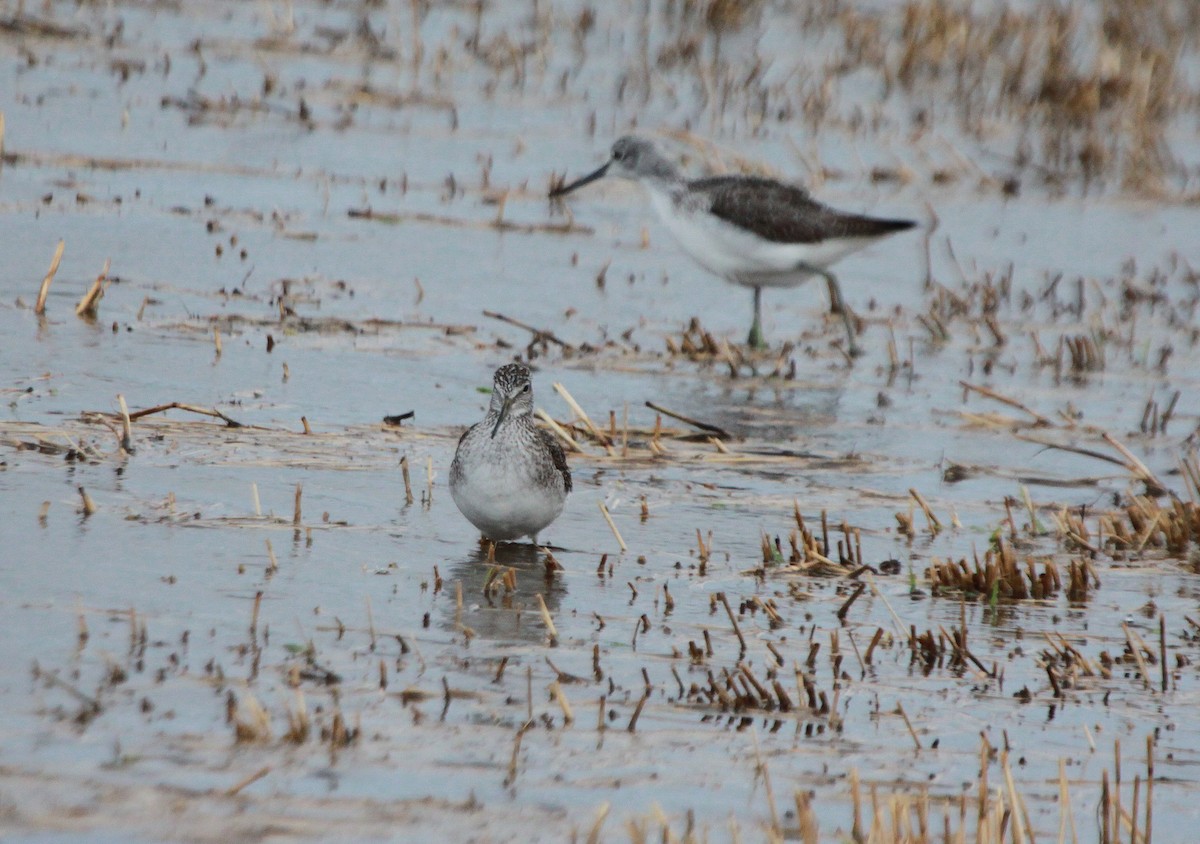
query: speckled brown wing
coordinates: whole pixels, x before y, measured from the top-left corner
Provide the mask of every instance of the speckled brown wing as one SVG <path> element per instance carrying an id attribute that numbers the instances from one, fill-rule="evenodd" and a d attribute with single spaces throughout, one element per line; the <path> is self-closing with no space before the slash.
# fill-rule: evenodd
<path id="1" fill-rule="evenodd" d="M 464 430 L 457 443 L 455 455 L 452 461 L 450 469 L 450 482 L 454 483 L 461 479 L 463 474 L 463 470 L 461 461 L 462 449 L 464 443 L 473 430 L 478 427 L 481 423 L 477 423 Z"/>
<path id="2" fill-rule="evenodd" d="M 915 221 L 877 218 L 840 212 L 816 201 L 802 188 L 759 177 L 739 176 L 720 176 L 695 180 L 688 184 L 691 193 L 707 198 L 709 211 L 716 216 L 770 241 L 778 243 L 818 243 L 831 238 L 876 237 L 914 227 Z"/>
<path id="3" fill-rule="evenodd" d="M 562 476 L 566 493 L 570 493 L 573 487 L 571 473 L 566 460 L 565 454 L 556 437 L 552 434 L 542 429 L 536 429 L 537 434 L 549 452 L 555 468 Z"/>
<path id="4" fill-rule="evenodd" d="M 461 446 L 463 442 L 475 427 L 476 427 L 481 423 L 477 423 L 474 425 L 472 425 L 466 428 L 460 436 L 458 441 L 457 446 Z"/>

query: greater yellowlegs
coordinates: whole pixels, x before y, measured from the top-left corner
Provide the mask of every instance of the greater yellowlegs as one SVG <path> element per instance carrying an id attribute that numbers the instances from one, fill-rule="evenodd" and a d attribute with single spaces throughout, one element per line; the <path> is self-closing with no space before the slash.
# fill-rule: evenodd
<path id="1" fill-rule="evenodd" d="M 887 235 L 917 225 L 911 220 L 877 218 L 838 211 L 814 200 L 805 189 L 771 179 L 737 174 L 685 180 L 676 165 L 662 155 L 651 139 L 627 135 L 614 142 L 609 160 L 595 172 L 552 191 L 550 197 L 560 197 L 608 174 L 636 180 L 646 188 L 656 213 L 684 250 L 703 267 L 729 282 L 753 289 L 754 317 L 749 337 L 751 347 L 764 346 L 761 325 L 761 292 L 763 287 L 794 287 L 819 274 L 827 281 L 833 309 L 842 315 L 852 354 L 858 354 L 853 324 L 835 276 L 827 268 L 843 257 Z"/>
<path id="2" fill-rule="evenodd" d="M 494 541 L 513 540 L 529 535 L 536 544 L 538 534 L 561 514 L 566 498 L 572 487 L 571 475 L 562 449 L 554 438 L 534 424 L 530 373 L 527 367 L 513 363 L 496 369 L 489 407 L 483 420 L 470 427 L 461 437 L 451 466 L 449 480 L 451 495 L 460 512 L 487 538 Z"/>

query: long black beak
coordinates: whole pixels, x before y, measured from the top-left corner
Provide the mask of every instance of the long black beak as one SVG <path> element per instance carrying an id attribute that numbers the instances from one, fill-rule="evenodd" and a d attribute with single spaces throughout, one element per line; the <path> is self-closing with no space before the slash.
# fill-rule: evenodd
<path id="1" fill-rule="evenodd" d="M 491 438 L 495 438 L 496 434 L 509 413 L 514 397 L 511 397 L 503 402 L 496 422 L 491 433 Z"/>
<path id="2" fill-rule="evenodd" d="M 555 198 L 563 196 L 575 190 L 601 178 L 606 174 L 612 161 L 610 161 L 594 172 L 575 181 L 567 185 L 552 190 L 549 194 L 549 198 Z"/>

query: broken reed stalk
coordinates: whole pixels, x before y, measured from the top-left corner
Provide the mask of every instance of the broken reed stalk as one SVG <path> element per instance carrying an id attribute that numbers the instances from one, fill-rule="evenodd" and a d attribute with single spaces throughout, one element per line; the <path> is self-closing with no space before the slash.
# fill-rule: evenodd
<path id="1" fill-rule="evenodd" d="M 131 455 L 134 451 L 132 440 L 131 420 L 126 402 L 123 394 L 118 394 L 117 397 L 122 420 L 122 429 L 121 448 Z"/>
<path id="2" fill-rule="evenodd" d="M 257 590 L 255 596 L 252 611 L 252 616 L 249 631 L 252 643 L 257 647 L 257 629 L 259 614 L 264 592 L 261 590 Z"/>
<path id="3" fill-rule="evenodd" d="M 916 501 L 921 508 L 927 520 L 929 530 L 931 534 L 937 534 L 942 528 L 939 521 L 927 502 L 915 488 L 909 488 L 910 494 Z"/>
<path id="4" fill-rule="evenodd" d="M 577 453 L 582 453 L 583 449 L 574 438 L 545 411 L 539 407 L 534 414 L 545 423 L 559 438 L 567 447 L 571 451 Z"/>
<path id="5" fill-rule="evenodd" d="M 819 826 L 816 816 L 812 809 L 812 795 L 797 790 L 794 795 L 798 828 L 802 844 L 819 844 L 820 839 Z"/>
<path id="6" fill-rule="evenodd" d="M 1029 527 L 1030 533 L 1036 535 L 1040 532 L 1039 523 L 1036 516 L 1036 509 L 1027 487 L 1023 484 L 1020 484 L 1020 491 L 1030 519 Z"/>
<path id="7" fill-rule="evenodd" d="M 110 260 L 106 259 L 102 271 L 82 298 L 77 305 L 75 312 L 77 316 L 86 317 L 96 317 L 98 310 L 98 304 L 103 295 L 108 283 L 108 274 L 110 266 Z"/>
<path id="8" fill-rule="evenodd" d="M 615 456 L 611 441 L 606 435 L 602 433 L 561 382 L 553 382 L 553 388 L 568 405 L 574 413 L 578 416 L 594 439 L 605 448 L 608 456 Z"/>
<path id="9" fill-rule="evenodd" d="M 1159 639 L 1160 655 L 1161 677 L 1161 689 L 1165 694 L 1169 689 L 1169 672 L 1167 660 L 1166 632 L 1165 615 L 1160 612 L 1159 623 Z"/>
<path id="10" fill-rule="evenodd" d="M 837 617 L 840 621 L 844 621 L 852 605 L 862 594 L 865 590 L 867 585 L 860 582 L 856 587 L 854 591 L 842 605 L 837 612 Z"/>
<path id="11" fill-rule="evenodd" d="M 275 553 L 271 542 L 268 538 L 265 542 L 269 560 L 268 574 L 272 574 L 277 571 L 279 567 Z"/>
<path id="12" fill-rule="evenodd" d="M 89 517 L 95 513 L 97 508 L 90 496 L 82 485 L 77 487 L 78 491 L 81 497 L 84 518 Z"/>
<path id="13" fill-rule="evenodd" d="M 629 437 L 628 402 L 623 405 L 623 428 L 621 450 L 621 458 L 628 458 Z M 643 498 L 643 514 L 645 514 L 645 504 Z"/>
<path id="14" fill-rule="evenodd" d="M 723 605 L 731 622 L 734 631 L 739 641 L 741 650 L 744 653 L 747 649 L 746 643 L 737 620 L 732 610 L 724 592 L 719 592 L 716 597 Z"/>
<path id="15" fill-rule="evenodd" d="M 257 482 L 252 482 L 251 486 L 252 488 L 252 498 L 256 517 L 261 517 L 262 515 L 261 505 Z"/>
<path id="16" fill-rule="evenodd" d="M 514 738 L 514 742 L 507 775 L 503 784 L 506 787 L 511 787 L 515 782 L 517 774 L 518 762 L 521 743 L 524 734 L 530 727 L 533 721 L 529 720 L 517 730 Z"/>
<path id="17" fill-rule="evenodd" d="M 918 751 L 923 749 L 920 740 L 903 707 L 901 702 L 897 701 L 897 713 L 901 716 Z"/>
<path id="18" fill-rule="evenodd" d="M 866 675 L 866 667 L 856 641 L 851 630 L 847 629 L 846 631 L 847 637 L 850 641 L 861 671 L 864 678 Z M 861 587 L 866 585 L 860 584 Z"/>
<path id="19" fill-rule="evenodd" d="M 988 813 L 988 802 L 989 788 L 988 783 L 989 763 L 991 748 L 985 734 L 981 732 L 980 758 L 979 765 L 977 808 L 977 826 L 981 827 Z"/>
<path id="20" fill-rule="evenodd" d="M 65 240 L 59 240 L 49 268 L 41 284 L 34 311 L 36 315 L 41 316 L 45 314 L 45 306 L 50 286 L 58 270 L 65 247 Z M 2 122 L 0 122 L 0 129 L 2 129 Z M 0 121 L 2 121 L 2 115 L 0 115 Z"/>
<path id="21" fill-rule="evenodd" d="M 627 726 L 627 732 L 634 733 L 636 730 L 636 725 L 645 704 L 650 695 L 650 690 L 647 688 L 639 700 Z"/>
<path id="22" fill-rule="evenodd" d="M 1144 658 L 1142 654 L 1142 649 L 1145 645 L 1137 634 L 1133 632 L 1126 622 L 1122 622 L 1122 628 L 1126 637 L 1127 644 L 1137 664 L 1140 676 L 1142 682 L 1149 691 L 1155 690 Z"/>
<path id="23" fill-rule="evenodd" d="M 556 680 L 551 683 L 550 689 L 563 713 L 564 719 L 564 726 L 570 726 L 574 720 L 573 712 L 569 702 L 566 697 L 558 680 Z"/>
<path id="24" fill-rule="evenodd" d="M 213 325 L 213 335 L 215 351 L 215 359 L 219 360 L 221 358 L 223 349 L 219 325 Z"/>
<path id="25" fill-rule="evenodd" d="M 1071 844 L 1078 844 L 1077 836 L 1071 807 L 1069 786 L 1066 774 L 1065 759 L 1059 758 L 1059 793 L 1060 813 L 1059 842 L 1066 842 L 1066 831 L 1069 825 L 1070 833 Z"/>
<path id="26" fill-rule="evenodd" d="M 240 423 L 232 419 L 214 408 L 210 409 L 179 402 L 170 402 L 130 413 L 131 420 L 136 420 L 148 416 L 164 412 L 169 410 L 176 409 L 220 419 L 225 422 L 228 427 L 236 428 L 245 427 Z"/>
<path id="27" fill-rule="evenodd" d="M 1154 487 L 1156 492 L 1168 489 L 1147 466 L 1122 443 L 1114 438 L 1107 432 L 1103 432 L 1101 436 L 1104 441 L 1115 449 L 1126 459 L 1128 467 L 1145 483 Z"/>
<path id="28" fill-rule="evenodd" d="M 415 499 L 412 490 L 408 459 L 406 455 L 401 457 L 400 463 L 405 491 L 405 502 L 406 506 L 413 504 Z"/>
<path id="29" fill-rule="evenodd" d="M 1130 842 L 1138 842 L 1139 805 L 1140 787 L 1141 782 L 1140 775 L 1134 775 L 1132 806 L 1129 813 L 1130 837 Z"/>
<path id="30" fill-rule="evenodd" d="M 862 829 L 862 806 L 859 774 L 856 767 L 850 770 L 850 780 L 853 810 L 853 817 L 851 835 L 852 840 L 856 842 L 865 840 Z"/>
<path id="31" fill-rule="evenodd" d="M 1013 844 L 1023 844 L 1026 840 L 1026 830 L 1028 826 L 1028 819 L 1023 810 L 1022 801 L 1016 789 L 1008 758 L 1008 750 L 1000 750 L 1001 765 L 1009 795 L 1009 802 L 1012 815 L 1012 836 Z"/>
<path id="32" fill-rule="evenodd" d="M 726 431 L 718 426 L 697 420 L 666 408 L 651 401 L 646 401 L 645 406 L 667 416 L 683 422 L 700 430 L 711 434 L 720 439 L 730 439 L 731 435 Z"/>
<path id="33" fill-rule="evenodd" d="M 295 489 L 294 496 L 294 506 L 293 525 L 298 526 L 302 524 L 302 495 L 303 485 L 297 482 Z"/>
<path id="34" fill-rule="evenodd" d="M 270 766 L 265 766 L 245 778 L 232 787 L 226 790 L 225 796 L 230 797 L 234 797 L 247 787 L 268 775 L 272 769 Z"/>
<path id="35" fill-rule="evenodd" d="M 608 510 L 604 502 L 600 501 L 599 506 L 600 510 L 611 531 L 616 539 L 622 553 L 627 552 L 627 547 Z"/>
<path id="36" fill-rule="evenodd" d="M 1050 439 L 1017 432 L 1012 435 L 1015 439 L 1034 444 L 1050 449 L 1065 451 L 1100 460 L 1119 466 L 1127 470 L 1131 468 L 1127 462 L 1117 457 L 1087 448 L 1054 442 Z"/>
<path id="37" fill-rule="evenodd" d="M 558 640 L 557 631 L 542 594 L 540 592 L 535 594 L 535 598 L 537 602 L 542 619 L 549 633 L 551 647 L 557 645 Z"/>
<path id="38" fill-rule="evenodd" d="M 884 629 L 879 626 L 876 630 L 863 657 L 864 663 L 868 665 L 872 664 L 872 660 L 873 652 L 879 644 L 884 636 Z"/>
<path id="39" fill-rule="evenodd" d="M 1044 427 L 1056 427 L 1052 421 L 1033 410 L 1021 402 L 998 393 L 986 387 L 974 385 L 960 379 L 959 384 L 967 391 L 974 391 L 981 395 L 1024 412 L 1033 418 L 1037 426 Z"/>
<path id="40" fill-rule="evenodd" d="M 1101 835 L 1100 840 L 1102 844 L 1114 844 L 1111 826 L 1112 815 L 1109 776 L 1107 768 L 1102 771 L 1100 803 Z"/>
<path id="41" fill-rule="evenodd" d="M 1120 738 L 1114 740 L 1113 754 L 1114 752 L 1114 787 L 1116 795 L 1116 803 L 1119 817 L 1119 811 L 1121 807 L 1120 792 L 1122 781 L 1121 758 L 1121 751 Z"/>
<path id="42" fill-rule="evenodd" d="M 602 840 L 600 834 L 604 823 L 610 811 L 611 806 L 609 802 L 605 802 L 597 809 L 597 817 L 586 839 L 586 844 L 598 844 Z"/>

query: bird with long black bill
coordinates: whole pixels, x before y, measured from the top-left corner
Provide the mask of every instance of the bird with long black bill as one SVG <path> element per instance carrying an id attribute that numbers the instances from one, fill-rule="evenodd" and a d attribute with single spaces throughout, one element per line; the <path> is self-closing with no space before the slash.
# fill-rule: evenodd
<path id="1" fill-rule="evenodd" d="M 890 234 L 914 227 L 915 221 L 872 217 L 838 211 L 814 200 L 805 189 L 768 178 L 733 174 L 687 180 L 650 139 L 627 135 L 614 142 L 609 160 L 594 172 L 550 192 L 551 198 L 559 198 L 607 175 L 636 180 L 644 187 L 658 216 L 685 252 L 704 268 L 731 283 L 753 289 L 753 319 L 748 341 L 753 348 L 765 348 L 761 316 L 762 288 L 798 286 L 816 275 L 826 279 L 833 309 L 842 315 L 851 354 L 859 354 L 851 315 L 843 300 L 837 278 L 828 268 L 838 260 Z"/>

